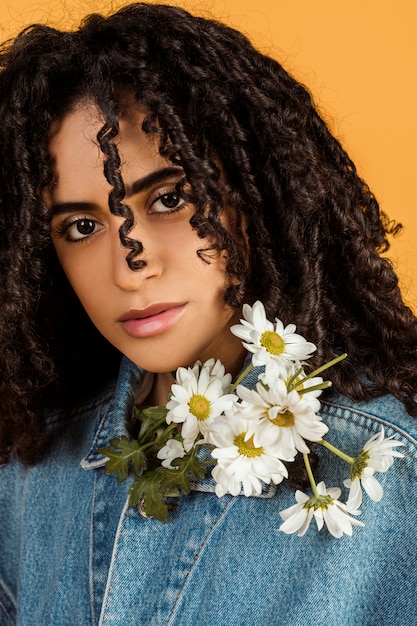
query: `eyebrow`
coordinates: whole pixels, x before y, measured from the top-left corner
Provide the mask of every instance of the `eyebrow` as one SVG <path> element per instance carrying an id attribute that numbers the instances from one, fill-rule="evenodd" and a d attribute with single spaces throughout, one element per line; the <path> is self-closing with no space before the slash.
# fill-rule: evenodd
<path id="1" fill-rule="evenodd" d="M 135 181 L 131 185 L 127 185 L 125 189 L 125 198 L 128 198 L 134 195 L 142 192 L 148 189 L 155 184 L 161 182 L 167 178 L 174 176 L 184 176 L 184 171 L 181 167 L 168 166 L 153 172 Z M 63 202 L 61 203 L 56 203 L 51 206 L 51 211 L 53 215 L 57 215 L 65 213 L 80 212 L 93 209 L 94 205 L 89 202 Z"/>
<path id="2" fill-rule="evenodd" d="M 183 169 L 179 167 L 169 166 L 152 172 L 146 176 L 133 182 L 131 186 L 127 185 L 125 196 L 126 198 L 139 193 L 148 189 L 153 185 L 160 182 L 169 177 L 184 175 Z"/>

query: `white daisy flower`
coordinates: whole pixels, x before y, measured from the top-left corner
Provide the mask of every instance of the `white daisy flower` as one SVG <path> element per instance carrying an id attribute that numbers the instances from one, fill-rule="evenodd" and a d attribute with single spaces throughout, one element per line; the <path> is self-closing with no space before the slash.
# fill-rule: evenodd
<path id="1" fill-rule="evenodd" d="M 228 412 L 225 417 L 217 419 L 212 429 L 211 440 L 215 447 L 211 454 L 213 458 L 217 459 L 217 464 L 212 471 L 212 475 L 216 482 L 216 494 L 220 497 L 225 494 L 239 495 L 243 488 L 244 496 L 260 495 L 262 488 L 262 484 L 279 483 L 288 475 L 287 469 L 277 456 L 277 447 L 266 440 L 254 445 L 253 430 L 254 422 L 245 420 L 236 412 Z"/>
<path id="2" fill-rule="evenodd" d="M 362 499 L 362 487 L 370 498 L 376 502 L 380 501 L 383 495 L 383 489 L 381 485 L 374 476 L 374 472 L 385 472 L 390 468 L 393 463 L 394 457 L 402 458 L 404 455 L 393 448 L 404 445 L 392 437 L 385 438 L 384 428 L 381 426 L 381 431 L 370 438 L 354 461 L 351 467 L 350 478 L 344 481 L 344 485 L 349 488 L 349 496 L 347 502 L 348 509 L 356 509 L 361 505 Z"/>
<path id="3" fill-rule="evenodd" d="M 254 354 L 252 361 L 255 366 L 266 365 L 271 359 L 279 362 L 295 360 L 303 360 L 309 358 L 316 348 L 314 344 L 308 342 L 301 336 L 295 333 L 296 327 L 293 323 L 285 327 L 277 317 L 274 324 L 267 319 L 263 304 L 258 300 L 252 307 L 247 304 L 243 304 L 243 318 L 240 324 L 231 327 L 231 332 L 241 339 L 245 348 Z"/>
<path id="4" fill-rule="evenodd" d="M 320 407 L 320 402 L 312 397 L 309 403 L 295 390 L 288 392 L 286 384 L 282 379 L 275 379 L 271 387 L 267 388 L 261 383 L 257 383 L 255 389 L 249 389 L 240 384 L 237 388 L 236 393 L 242 400 L 240 407 L 243 416 L 249 419 L 255 419 L 259 421 L 254 434 L 254 443 L 258 446 L 258 438 L 266 439 L 280 448 L 279 458 L 288 461 L 293 461 L 297 451 L 309 454 L 310 451 L 305 441 L 320 441 L 328 431 L 328 427 L 316 413 Z"/>
<path id="5" fill-rule="evenodd" d="M 288 390 L 291 381 L 291 390 L 294 389 L 302 398 L 305 403 L 310 403 L 313 412 L 317 412 L 320 407 L 320 402 L 316 399 L 322 394 L 323 388 L 317 388 L 323 385 L 323 378 L 317 376 L 308 378 L 299 361 L 287 362 L 280 365 L 275 361 L 271 361 L 265 365 L 265 371 L 258 375 L 258 380 L 269 388 L 273 387 L 277 379 L 281 379 L 285 382 Z"/>
<path id="6" fill-rule="evenodd" d="M 172 466 L 172 462 L 176 459 L 185 457 L 186 452 L 182 442 L 178 440 L 174 439 L 169 439 L 166 443 L 157 453 L 157 458 L 162 459 L 161 466 L 172 469 L 176 469 L 176 466 Z"/>
<path id="7" fill-rule="evenodd" d="M 208 370 L 209 375 L 212 377 L 217 378 L 221 381 L 223 392 L 225 395 L 229 392 L 232 380 L 232 375 L 229 373 L 225 373 L 225 368 L 219 359 L 215 360 L 213 357 L 204 363 L 203 367 Z"/>
<path id="8" fill-rule="evenodd" d="M 167 423 L 183 423 L 181 432 L 184 442 L 185 451 L 189 451 L 200 433 L 205 434 L 213 420 L 222 414 L 225 410 L 230 409 L 237 399 L 234 394 L 224 394 L 224 377 L 211 374 L 213 370 L 211 365 L 207 367 L 197 364 L 192 368 L 179 368 L 176 373 L 177 382 L 171 386 L 172 395 L 167 404 L 168 412 L 166 418 Z"/>
<path id="9" fill-rule="evenodd" d="M 379 472 L 386 472 L 393 463 L 394 457 L 403 458 L 404 454 L 392 449 L 403 445 L 400 441 L 395 440 L 393 436 L 386 438 L 385 437 L 384 427 L 381 427 L 381 431 L 378 433 L 372 436 L 364 446 L 363 451 L 368 454 L 368 466 Z"/>
<path id="10" fill-rule="evenodd" d="M 317 485 L 318 497 L 314 496 L 310 497 L 297 489 L 295 496 L 297 502 L 298 503 L 279 513 L 281 517 L 284 521 L 278 529 L 287 534 L 297 532 L 298 536 L 303 536 L 309 527 L 311 521 L 314 516 L 319 532 L 325 524 L 329 531 L 334 537 L 339 538 L 344 534 L 352 536 L 352 526 L 363 526 L 365 525 L 348 514 L 351 513 L 356 515 L 360 514 L 360 511 L 348 511 L 346 505 L 342 503 L 338 500 L 342 491 L 338 488 L 332 488 L 326 489 L 325 482 L 321 482 Z"/>

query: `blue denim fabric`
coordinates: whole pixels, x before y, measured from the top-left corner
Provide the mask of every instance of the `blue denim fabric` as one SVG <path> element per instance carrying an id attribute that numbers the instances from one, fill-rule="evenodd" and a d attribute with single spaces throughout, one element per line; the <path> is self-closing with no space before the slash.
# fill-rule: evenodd
<path id="1" fill-rule="evenodd" d="M 166 524 L 141 517 L 135 507 L 126 507 L 128 485 L 103 474 L 104 460 L 97 451 L 113 437 L 122 435 L 133 401 L 133 389 L 140 383 L 140 371 L 124 359 L 116 390 L 110 389 L 93 402 L 76 410 L 65 424 L 59 412 L 51 416 L 51 425 L 63 431 L 46 460 L 29 470 L 14 462 L 0 469 L 0 626 L 246 626 L 409 626 L 417 624 L 417 574 L 414 563 L 417 481 L 417 420 L 408 416 L 401 405 L 388 396 L 369 403 L 355 404 L 343 397 L 329 396 L 323 404 L 323 415 L 331 430 L 331 441 L 355 456 L 367 439 L 384 425 L 387 435 L 395 435 L 404 445 L 405 459 L 397 459 L 387 474 L 378 474 L 385 493 L 381 503 L 372 503 L 365 495 L 360 518 L 367 526 L 353 529 L 353 537 L 334 538 L 324 529 L 318 533 L 313 522 L 304 538 L 281 533 L 279 511 L 295 503 L 293 491 L 285 484 L 265 490 L 261 497 L 216 497 L 211 481 L 202 481 L 188 498 L 182 498 Z M 324 478 L 328 487 L 341 484 L 348 466 L 320 447 L 321 461 L 317 479 Z"/>

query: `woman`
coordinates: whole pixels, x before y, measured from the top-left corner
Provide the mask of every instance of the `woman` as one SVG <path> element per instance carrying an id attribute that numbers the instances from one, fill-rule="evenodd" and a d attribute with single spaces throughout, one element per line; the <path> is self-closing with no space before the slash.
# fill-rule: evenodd
<path id="1" fill-rule="evenodd" d="M 388 261 L 378 255 L 388 247 L 387 236 L 396 231 L 313 106 L 310 95 L 277 62 L 257 53 L 241 33 L 170 6 L 137 4 L 108 17 L 90 16 L 78 31 L 67 33 L 35 25 L 3 48 L 1 80 L 1 305 L 1 448 L 4 465 L 0 475 L 2 550 L 0 561 L 1 616 L 4 624 L 309 624 L 401 624 L 415 621 L 415 577 L 405 561 L 414 533 L 411 522 L 416 466 L 417 321 L 401 300 L 396 277 Z M 281 512 L 294 503 L 294 488 L 303 481 L 289 463 L 290 482 L 271 479 L 256 496 L 217 496 L 211 475 L 195 479 L 189 496 L 171 501 L 166 525 L 148 518 L 126 503 L 127 489 L 103 471 L 109 439 L 136 432 L 131 420 L 133 405 L 164 405 L 173 382 L 172 371 L 215 358 L 236 378 L 244 366 L 247 352 L 234 332 L 246 307 L 261 299 L 271 320 L 278 316 L 317 346 L 317 354 L 308 361 L 317 366 L 345 352 L 349 355 L 327 372 L 334 391 L 325 394 L 319 414 L 331 429 L 332 442 L 354 456 L 381 427 L 403 445 L 404 456 L 382 479 L 386 496 L 376 505 L 364 499 L 361 518 L 367 525 L 340 541 L 310 528 L 302 539 L 279 532 Z M 347 469 L 318 445 L 318 473 L 341 485 Z M 244 384 L 253 388 L 257 381 L 249 375 Z"/>

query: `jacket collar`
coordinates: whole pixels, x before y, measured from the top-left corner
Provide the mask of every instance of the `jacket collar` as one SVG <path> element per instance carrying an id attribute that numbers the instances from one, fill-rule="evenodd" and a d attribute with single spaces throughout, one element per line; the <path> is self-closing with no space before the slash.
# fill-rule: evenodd
<path id="1" fill-rule="evenodd" d="M 136 395 L 144 376 L 145 372 L 123 356 L 115 391 L 109 402 L 104 403 L 104 415 L 97 416 L 98 426 L 94 426 L 95 432 L 93 442 L 89 451 L 81 461 L 80 465 L 85 470 L 101 468 L 105 465 L 107 458 L 100 454 L 99 449 L 107 446 L 112 438 L 118 438 L 124 435 L 129 436 L 127 417 L 131 414 Z M 210 493 L 215 493 L 215 482 L 208 468 L 205 478 L 190 481 L 192 490 Z M 273 484 L 263 485 L 262 492 L 258 497 L 269 498 L 275 495 L 278 486 Z M 245 379 L 245 384 L 250 387 L 255 385 L 259 371 L 258 367 L 253 369 Z M 244 367 L 249 363 L 247 358 Z"/>
<path id="2" fill-rule="evenodd" d="M 114 393 L 110 396 L 110 400 L 104 401 L 101 411 L 97 411 L 97 417 L 94 423 L 91 448 L 81 461 L 80 464 L 83 469 L 92 469 L 104 466 L 106 459 L 99 451 L 100 448 L 108 446 L 110 439 L 114 438 L 118 438 L 124 435 L 129 436 L 127 417 L 131 414 L 134 402 L 136 392 L 140 385 L 144 374 L 143 370 L 139 368 L 127 358 L 123 357 L 121 363 L 119 374 Z"/>

